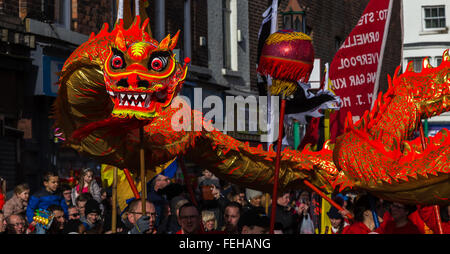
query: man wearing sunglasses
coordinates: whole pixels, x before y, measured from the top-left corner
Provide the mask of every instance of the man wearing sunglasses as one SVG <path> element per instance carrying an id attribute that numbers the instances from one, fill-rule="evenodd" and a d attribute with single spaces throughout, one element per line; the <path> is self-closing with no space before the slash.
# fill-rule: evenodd
<path id="1" fill-rule="evenodd" d="M 81 216 L 80 217 L 80 213 L 77 207 L 72 205 L 70 207 L 69 205 L 68 212 L 68 216 L 69 220 L 79 220 Z"/>

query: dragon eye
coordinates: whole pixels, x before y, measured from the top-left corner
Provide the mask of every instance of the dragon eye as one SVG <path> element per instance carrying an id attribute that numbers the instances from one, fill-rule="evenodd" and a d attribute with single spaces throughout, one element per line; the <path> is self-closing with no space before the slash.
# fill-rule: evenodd
<path id="1" fill-rule="evenodd" d="M 167 63 L 167 58 L 165 57 L 160 56 L 153 58 L 151 61 L 151 69 L 156 70 L 154 71 L 159 71 L 163 70 L 166 67 Z"/>
<path id="2" fill-rule="evenodd" d="M 124 62 L 122 57 L 117 55 L 116 55 L 112 58 L 111 63 L 112 66 L 114 70 L 115 69 L 123 68 Z"/>

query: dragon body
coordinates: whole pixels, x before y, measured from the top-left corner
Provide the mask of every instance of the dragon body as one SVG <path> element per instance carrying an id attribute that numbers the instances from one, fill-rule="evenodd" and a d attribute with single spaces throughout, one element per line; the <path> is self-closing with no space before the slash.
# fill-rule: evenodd
<path id="1" fill-rule="evenodd" d="M 269 192 L 273 187 L 276 151 L 251 146 L 232 138 L 213 128 L 210 122 L 203 119 L 201 113 L 191 109 L 174 97 L 181 89 L 188 68 L 176 62 L 173 52 L 178 36 L 166 38 L 159 43 L 145 32 L 146 22 L 141 26 L 138 15 L 133 25 L 126 30 L 120 21 L 111 32 L 106 25 L 99 33 L 80 46 L 67 60 L 60 74 L 59 92 L 55 105 L 56 126 L 63 130 L 67 145 L 106 164 L 135 171 L 139 168 L 139 148 L 144 146 L 146 170 L 151 171 L 181 155 L 201 166 L 207 168 L 220 178 L 248 187 Z M 334 146 L 327 141 L 321 151 L 312 151 L 308 145 L 301 151 L 286 148 L 282 153 L 278 188 L 285 189 L 305 188 L 304 179 L 327 192 L 352 188 L 368 191 L 382 198 L 408 203 L 431 204 L 445 204 L 449 202 L 450 192 L 449 167 L 449 133 L 445 129 L 432 138 L 428 138 L 426 149 L 422 148 L 419 138 L 409 141 L 420 120 L 449 110 L 449 86 L 448 75 L 450 61 L 446 51 L 441 66 L 434 68 L 425 68 L 420 74 L 410 70 L 400 75 L 395 75 L 387 92 L 379 96 L 375 107 L 358 122 L 353 125 L 350 119 L 344 134 L 338 138 Z M 190 128 L 178 130 L 173 129 L 173 119 L 180 119 L 180 115 L 184 116 L 181 123 Z"/>

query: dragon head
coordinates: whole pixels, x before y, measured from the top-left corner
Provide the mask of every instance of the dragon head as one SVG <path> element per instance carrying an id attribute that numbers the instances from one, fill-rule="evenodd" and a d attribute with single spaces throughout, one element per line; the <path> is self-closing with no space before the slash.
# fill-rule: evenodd
<path id="1" fill-rule="evenodd" d="M 162 110 L 169 105 L 180 89 L 183 82 L 186 76 L 187 68 L 176 61 L 175 56 L 172 51 L 175 47 L 179 36 L 179 31 L 172 39 L 169 35 L 159 43 L 155 40 L 148 36 L 142 36 L 140 40 L 127 40 L 120 29 L 117 33 L 114 43 L 110 43 L 109 52 L 103 67 L 104 78 L 107 91 L 114 104 L 112 115 L 119 118 L 134 117 L 138 119 L 148 119 L 157 117 Z"/>

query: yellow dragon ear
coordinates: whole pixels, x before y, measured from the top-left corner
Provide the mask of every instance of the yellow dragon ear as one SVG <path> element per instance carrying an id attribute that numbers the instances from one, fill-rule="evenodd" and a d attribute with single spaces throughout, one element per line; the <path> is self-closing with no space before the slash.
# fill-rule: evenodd
<path id="1" fill-rule="evenodd" d="M 119 30 L 116 36 L 115 43 L 116 47 L 122 51 L 126 51 L 126 41 L 121 30 Z"/>
<path id="2" fill-rule="evenodd" d="M 443 61 L 450 61 L 449 49 L 446 49 L 444 52 L 442 57 Z"/>
<path id="3" fill-rule="evenodd" d="M 166 36 L 159 44 L 158 49 L 163 50 L 167 50 L 170 42 L 171 41 L 170 34 Z"/>
<path id="4" fill-rule="evenodd" d="M 179 36 L 180 31 L 178 31 L 172 39 L 170 36 L 170 34 L 165 37 L 159 44 L 158 49 L 161 50 L 173 50 L 175 47 L 177 43 Z"/>
<path id="5" fill-rule="evenodd" d="M 169 48 L 171 50 L 173 50 L 177 44 L 177 43 L 179 36 L 180 30 L 178 30 L 178 31 L 175 35 L 170 41 Z"/>

